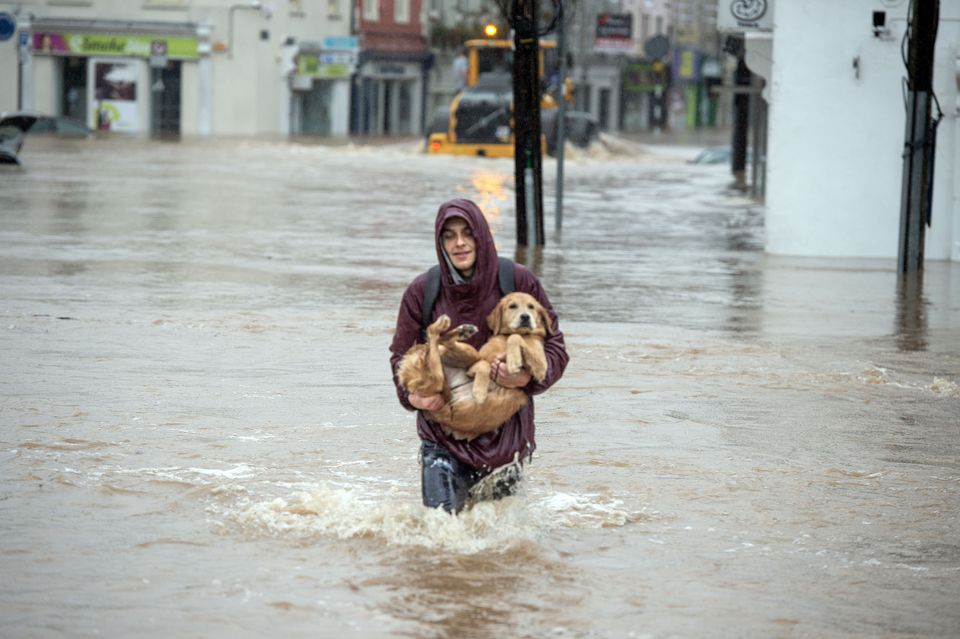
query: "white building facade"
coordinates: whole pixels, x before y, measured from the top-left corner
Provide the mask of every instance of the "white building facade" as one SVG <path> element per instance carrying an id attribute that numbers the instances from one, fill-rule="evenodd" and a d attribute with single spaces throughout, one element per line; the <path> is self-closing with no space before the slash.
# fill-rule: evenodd
<path id="1" fill-rule="evenodd" d="M 770 107 L 767 187 L 766 248 L 769 253 L 790 255 L 895 258 L 898 253 L 906 116 L 904 99 L 906 71 L 900 48 L 907 24 L 908 0 L 806 0 L 802 2 L 776 1 L 772 46 L 772 61 L 766 74 Z M 958 123 L 958 83 L 960 79 L 960 1 L 942 0 L 935 54 L 934 89 L 943 113 L 937 136 L 931 226 L 926 230 L 925 257 L 930 260 L 960 260 L 960 127 Z M 874 31 L 874 12 L 884 13 L 885 28 Z"/>
<path id="2" fill-rule="evenodd" d="M 282 135 L 318 131 L 326 135 L 347 135 L 351 78 L 356 60 L 356 41 L 351 36 L 351 0 L 290 0 L 282 2 L 219 0 L 35 0 L 0 3 L 0 12 L 15 21 L 14 36 L 0 42 L 0 111 L 29 110 L 75 117 L 96 128 L 131 134 L 223 135 Z"/>

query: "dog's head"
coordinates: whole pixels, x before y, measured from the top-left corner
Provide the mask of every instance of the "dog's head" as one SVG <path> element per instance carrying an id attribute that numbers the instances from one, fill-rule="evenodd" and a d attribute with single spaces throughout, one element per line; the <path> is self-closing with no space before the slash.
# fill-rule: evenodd
<path id="1" fill-rule="evenodd" d="M 548 313 L 540 303 L 532 296 L 526 293 L 515 292 L 503 296 L 494 309 L 487 317 L 487 323 L 494 334 L 538 334 L 543 335 L 551 333 L 551 323 Z"/>

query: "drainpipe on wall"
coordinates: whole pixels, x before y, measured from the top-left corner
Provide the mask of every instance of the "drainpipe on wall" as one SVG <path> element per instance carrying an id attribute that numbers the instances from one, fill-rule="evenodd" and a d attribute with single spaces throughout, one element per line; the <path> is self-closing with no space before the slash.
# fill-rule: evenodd
<path id="1" fill-rule="evenodd" d="M 197 134 L 201 136 L 209 136 L 212 132 L 212 64 L 211 53 L 212 47 L 210 39 L 212 27 L 209 21 L 204 20 L 197 26 L 198 48 L 198 67 Z"/>
<path id="2" fill-rule="evenodd" d="M 32 72 L 32 56 L 29 44 L 30 31 L 32 26 L 31 21 L 34 15 L 30 14 L 20 23 L 17 48 L 18 54 L 19 84 L 18 89 L 18 110 L 33 110 L 34 106 Z M 27 41 L 23 42 L 24 34 L 26 34 Z"/>

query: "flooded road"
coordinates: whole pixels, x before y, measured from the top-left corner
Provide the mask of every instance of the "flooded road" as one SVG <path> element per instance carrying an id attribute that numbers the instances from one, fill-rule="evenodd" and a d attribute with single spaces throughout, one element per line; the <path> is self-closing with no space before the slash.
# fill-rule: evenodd
<path id="1" fill-rule="evenodd" d="M 402 290 L 434 260 L 433 219 L 438 204 L 451 197 L 471 197 L 487 212 L 502 255 L 514 256 L 513 161 L 424 156 L 414 144 L 326 147 L 264 141 L 159 143 L 108 138 L 74 143 L 27 139 L 22 168 L 0 167 L 0 556 L 0 618 L 4 637 L 420 637 L 957 636 L 960 627 L 960 264 L 928 262 L 922 286 L 897 282 L 894 260 L 795 259 L 763 255 L 763 209 L 727 189 L 728 168 L 685 164 L 698 149 L 618 143 L 568 158 L 562 234 L 553 229 L 554 162 L 545 161 L 547 247 L 518 257 L 538 272 L 561 318 L 571 358 L 565 377 L 537 401 L 539 447 L 519 495 L 454 517 L 421 508 L 415 420 L 397 404 L 389 373 L 388 347 Z"/>

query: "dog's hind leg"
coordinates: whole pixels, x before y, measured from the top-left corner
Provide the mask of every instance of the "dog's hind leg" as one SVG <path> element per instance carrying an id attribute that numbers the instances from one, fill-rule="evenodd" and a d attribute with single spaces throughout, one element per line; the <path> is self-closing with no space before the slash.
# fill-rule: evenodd
<path id="1" fill-rule="evenodd" d="M 444 378 L 440 347 L 441 335 L 449 328 L 451 321 L 447 315 L 441 315 L 427 330 L 427 351 L 424 359 L 426 383 L 422 395 L 442 394 L 444 386 Z"/>
<path id="2" fill-rule="evenodd" d="M 442 359 L 445 364 L 452 367 L 468 370 L 476 362 L 480 359 L 479 352 L 471 345 L 461 342 L 453 342 L 443 345 L 442 354 Z"/>

